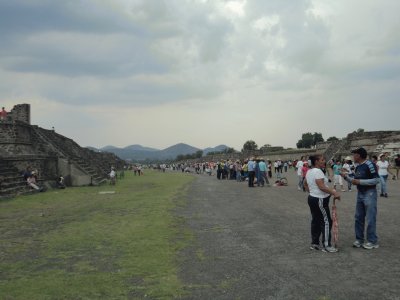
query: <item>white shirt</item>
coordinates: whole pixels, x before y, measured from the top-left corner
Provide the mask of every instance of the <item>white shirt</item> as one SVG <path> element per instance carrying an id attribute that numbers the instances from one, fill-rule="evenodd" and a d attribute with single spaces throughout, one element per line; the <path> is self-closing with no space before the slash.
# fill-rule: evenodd
<path id="1" fill-rule="evenodd" d="M 308 171 L 306 176 L 306 180 L 309 187 L 311 197 L 321 198 L 325 198 L 331 195 L 322 191 L 321 191 L 316 183 L 316 180 L 320 179 L 324 179 L 324 183 L 327 188 L 328 186 L 328 180 L 322 170 L 318 168 L 313 168 Z"/>
<path id="2" fill-rule="evenodd" d="M 347 163 L 345 163 L 342 168 L 346 170 L 348 175 L 354 174 L 353 173 L 351 169 L 351 165 Z"/>
<path id="3" fill-rule="evenodd" d="M 303 161 L 298 161 L 296 165 L 297 170 L 297 174 L 298 176 L 302 176 L 302 173 Z"/>
<path id="4" fill-rule="evenodd" d="M 381 160 L 376 163 L 378 167 L 378 173 L 380 176 L 384 176 L 388 175 L 388 171 L 389 163 L 388 161 L 381 161 Z"/>

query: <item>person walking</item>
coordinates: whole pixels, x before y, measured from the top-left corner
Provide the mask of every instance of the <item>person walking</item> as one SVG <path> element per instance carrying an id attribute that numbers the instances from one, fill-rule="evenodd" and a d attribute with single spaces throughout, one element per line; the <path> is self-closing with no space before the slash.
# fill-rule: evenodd
<path id="1" fill-rule="evenodd" d="M 355 168 L 353 164 L 352 160 L 350 156 L 349 156 L 345 158 L 345 162 L 343 165 L 342 170 L 347 173 L 347 176 L 350 177 L 354 177 L 354 172 L 353 172 Z M 350 192 L 353 190 L 351 189 L 352 185 L 351 182 L 347 182 L 348 184 L 348 191 Z"/>
<path id="2" fill-rule="evenodd" d="M 331 196 L 340 201 L 340 195 L 333 189 L 329 188 L 328 184 L 328 180 L 322 170 L 325 166 L 325 158 L 321 155 L 310 156 L 311 163 L 313 167 L 312 169 L 308 170 L 304 184 L 305 188 L 309 192 L 308 201 L 312 218 L 311 225 L 311 238 L 312 240 L 310 248 L 312 250 L 321 250 L 325 252 L 333 253 L 338 251 L 336 247 L 332 247 L 331 243 L 332 233 L 331 235 L 332 221 L 329 206 L 329 201 Z M 322 235 L 322 245 L 321 247 L 320 240 Z"/>
<path id="3" fill-rule="evenodd" d="M 376 162 L 376 164 L 378 168 L 378 174 L 380 179 L 381 187 L 381 191 L 380 196 L 383 197 L 388 197 L 387 190 L 387 182 L 388 174 L 392 172 L 389 171 L 390 164 L 386 159 L 385 153 L 380 156 L 380 160 Z"/>
<path id="4" fill-rule="evenodd" d="M 352 151 L 354 162 L 358 164 L 355 170 L 354 178 L 348 177 L 343 171 L 342 175 L 346 181 L 350 182 L 358 187 L 355 217 L 355 231 L 356 239 L 352 246 L 358 248 L 362 247 L 369 250 L 378 248 L 379 247 L 376 229 L 377 203 L 377 193 L 376 186 L 379 182 L 379 175 L 376 166 L 371 161 L 367 160 L 367 151 L 362 147 L 361 147 Z M 365 226 L 367 221 L 366 236 L 367 234 L 366 243 L 364 238 Z"/>

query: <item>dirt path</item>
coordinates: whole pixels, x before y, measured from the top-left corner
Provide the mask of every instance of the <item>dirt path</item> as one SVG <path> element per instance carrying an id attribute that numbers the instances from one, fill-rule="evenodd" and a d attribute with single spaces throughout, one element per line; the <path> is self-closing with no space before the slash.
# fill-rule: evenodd
<path id="1" fill-rule="evenodd" d="M 310 215 L 305 193 L 297 191 L 295 184 L 296 178 L 292 170 L 288 175 L 290 187 L 278 187 L 248 188 L 245 183 L 238 183 L 234 181 L 219 181 L 214 177 L 199 175 L 189 191 L 188 205 L 183 213 L 191 230 L 195 237 L 192 246 L 182 253 L 183 261 L 180 272 L 181 279 L 187 284 L 188 294 L 187 299 L 368 299 L 400 299 L 400 181 L 389 181 L 390 198 L 379 198 L 377 227 L 381 248 L 373 250 L 355 249 L 351 247 L 354 237 L 354 213 L 356 192 L 344 193 L 338 208 L 340 227 L 340 253 L 326 253 L 309 250 L 310 238 Z"/>

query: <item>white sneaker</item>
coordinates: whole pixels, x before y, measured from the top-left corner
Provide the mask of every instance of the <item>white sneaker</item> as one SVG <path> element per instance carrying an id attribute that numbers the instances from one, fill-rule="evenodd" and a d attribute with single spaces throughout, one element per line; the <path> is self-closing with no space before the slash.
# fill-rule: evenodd
<path id="1" fill-rule="evenodd" d="M 359 248 L 363 245 L 361 241 L 357 240 L 355 240 L 353 244 L 353 247 L 358 248 Z"/>
<path id="2" fill-rule="evenodd" d="M 322 248 L 323 253 L 324 252 L 333 253 L 338 252 L 338 249 L 334 247 L 329 246 L 327 247 Z"/>
<path id="3" fill-rule="evenodd" d="M 366 242 L 368 243 L 364 243 L 362 246 L 363 248 L 368 250 L 375 249 L 379 248 L 379 245 L 376 243 Z"/>

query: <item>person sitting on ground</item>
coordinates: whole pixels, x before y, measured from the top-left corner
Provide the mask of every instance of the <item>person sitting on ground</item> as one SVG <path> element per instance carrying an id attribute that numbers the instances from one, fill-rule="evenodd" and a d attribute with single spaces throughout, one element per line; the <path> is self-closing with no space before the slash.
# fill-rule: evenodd
<path id="1" fill-rule="evenodd" d="M 43 192 L 43 188 L 38 186 L 37 183 L 35 174 L 37 173 L 33 172 L 32 172 L 30 176 L 27 178 L 27 182 L 28 186 L 29 186 L 37 191 L 41 192 L 42 190 Z"/>
<path id="2" fill-rule="evenodd" d="M 57 187 L 60 189 L 65 189 L 66 187 L 64 180 L 64 178 L 61 174 L 57 179 Z"/>

